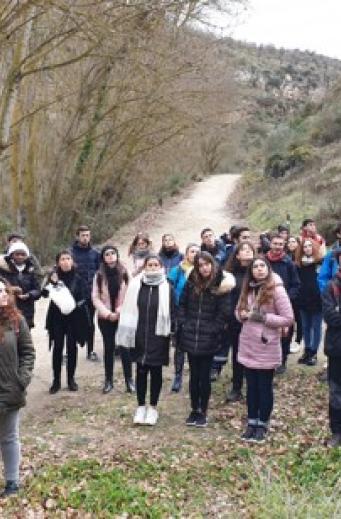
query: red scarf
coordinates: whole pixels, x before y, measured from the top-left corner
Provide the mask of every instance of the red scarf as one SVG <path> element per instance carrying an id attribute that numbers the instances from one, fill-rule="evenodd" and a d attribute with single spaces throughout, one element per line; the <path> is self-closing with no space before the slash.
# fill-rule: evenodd
<path id="1" fill-rule="evenodd" d="M 282 260 L 286 255 L 285 251 L 283 251 L 279 253 L 275 253 L 271 250 L 266 253 L 266 258 L 271 262 L 277 262 Z"/>
<path id="2" fill-rule="evenodd" d="M 312 236 L 307 233 L 307 231 L 302 231 L 301 236 L 302 240 L 309 240 L 309 239 L 319 244 L 319 245 L 323 245 L 324 244 L 324 240 L 322 236 L 316 233 L 316 234 Z"/>

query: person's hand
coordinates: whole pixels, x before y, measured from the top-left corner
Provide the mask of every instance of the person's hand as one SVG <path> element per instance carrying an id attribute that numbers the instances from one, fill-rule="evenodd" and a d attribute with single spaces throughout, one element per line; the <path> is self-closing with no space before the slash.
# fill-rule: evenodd
<path id="1" fill-rule="evenodd" d="M 12 286 L 11 288 L 12 292 L 15 296 L 19 296 L 21 295 L 23 291 L 21 287 L 17 286 Z"/>
<path id="2" fill-rule="evenodd" d="M 119 317 L 119 314 L 116 312 L 111 312 L 108 317 L 109 320 L 113 322 L 117 321 Z"/>
<path id="3" fill-rule="evenodd" d="M 27 300 L 29 298 L 29 294 L 18 294 L 17 297 L 21 300 Z"/>
<path id="4" fill-rule="evenodd" d="M 250 312 L 246 310 L 242 310 L 238 313 L 240 314 L 240 318 L 243 320 L 247 320 L 249 317 Z"/>
<path id="5" fill-rule="evenodd" d="M 50 277 L 50 281 L 53 283 L 57 283 L 59 279 L 58 280 L 58 276 L 56 272 L 53 272 Z"/>

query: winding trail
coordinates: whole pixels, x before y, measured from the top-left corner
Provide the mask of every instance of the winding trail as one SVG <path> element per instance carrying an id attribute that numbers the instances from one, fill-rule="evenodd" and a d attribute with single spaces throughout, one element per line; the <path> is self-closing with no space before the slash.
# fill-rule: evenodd
<path id="1" fill-rule="evenodd" d="M 133 235 L 139 230 L 148 232 L 152 239 L 157 251 L 163 234 L 171 231 L 178 241 L 179 246 L 183 250 L 187 243 L 194 241 L 200 243 L 200 231 L 207 226 L 212 227 L 218 235 L 227 230 L 232 223 L 232 219 L 227 210 L 227 201 L 239 179 L 239 175 L 224 174 L 213 176 L 188 188 L 183 195 L 180 195 L 178 201 L 168 201 L 164 207 L 144 214 L 137 220 L 122 227 L 119 235 L 112 238 L 122 252 L 122 259 L 126 260 L 126 252 Z M 44 327 L 47 305 L 47 300 L 41 299 L 36 306 L 36 326 L 33 330 L 33 336 L 37 357 L 33 380 L 29 388 L 28 401 L 25 414 L 38 411 L 43 412 L 44 407 L 51 406 L 51 398 L 56 399 L 74 400 L 75 405 L 80 392 L 86 388 L 86 380 L 96 378 L 100 386 L 103 376 L 102 362 L 95 363 L 85 360 L 85 351 L 80 348 L 78 354 L 77 378 L 80 388 L 78 393 L 62 391 L 54 397 L 50 396 L 47 391 L 51 381 L 51 355 L 48 349 L 48 340 Z M 97 331 L 95 349 L 102 357 L 102 348 L 100 336 Z"/>

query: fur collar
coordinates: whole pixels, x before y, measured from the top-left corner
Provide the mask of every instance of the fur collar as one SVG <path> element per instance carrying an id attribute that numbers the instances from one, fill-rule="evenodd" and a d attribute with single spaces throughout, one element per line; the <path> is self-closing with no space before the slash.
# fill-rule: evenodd
<path id="1" fill-rule="evenodd" d="M 216 294 L 222 295 L 227 293 L 229 292 L 235 287 L 236 283 L 235 278 L 232 274 L 228 272 L 222 271 L 222 278 L 219 286 L 215 289 Z"/>

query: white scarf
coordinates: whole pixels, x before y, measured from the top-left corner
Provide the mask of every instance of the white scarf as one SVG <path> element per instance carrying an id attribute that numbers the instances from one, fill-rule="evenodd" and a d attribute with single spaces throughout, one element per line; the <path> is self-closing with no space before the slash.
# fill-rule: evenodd
<path id="1" fill-rule="evenodd" d="M 116 338 L 116 345 L 127 348 L 135 348 L 135 337 L 138 321 L 138 297 L 143 277 L 143 272 L 130 281 L 127 290 L 121 310 Z M 158 286 L 159 296 L 157 320 L 155 333 L 159 336 L 169 336 L 171 327 L 170 310 L 170 290 L 169 283 L 164 275 L 164 280 Z"/>

